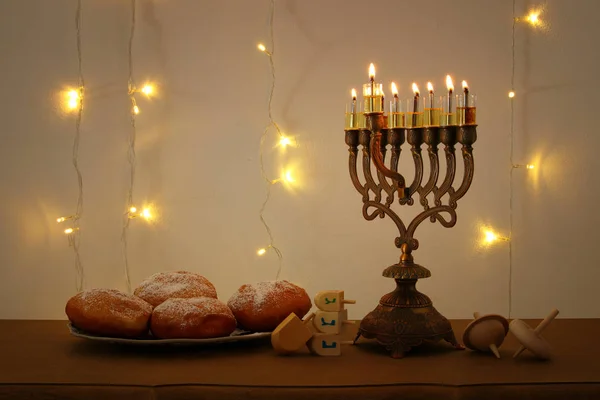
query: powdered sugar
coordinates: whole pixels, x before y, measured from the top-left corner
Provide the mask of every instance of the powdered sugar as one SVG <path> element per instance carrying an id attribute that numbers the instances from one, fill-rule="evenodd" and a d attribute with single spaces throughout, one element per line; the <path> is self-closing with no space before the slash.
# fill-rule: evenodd
<path id="1" fill-rule="evenodd" d="M 226 305 L 217 299 L 206 297 L 200 297 L 198 298 L 190 298 L 186 299 L 178 298 L 169 299 L 164 302 L 155 308 L 153 314 L 153 318 L 167 318 L 171 321 L 176 321 L 183 329 L 198 318 L 214 315 L 220 315 L 234 319 L 234 315 Z"/>
<path id="2" fill-rule="evenodd" d="M 244 285 L 236 292 L 232 296 L 228 302 L 228 306 L 233 310 L 238 310 L 251 304 L 253 309 L 257 311 L 261 311 L 268 299 L 276 299 L 282 295 L 287 291 L 298 291 L 298 287 L 286 281 L 267 281 Z"/>
<path id="3" fill-rule="evenodd" d="M 195 273 L 182 271 L 176 272 L 163 272 L 154 274 L 142 282 L 135 290 L 134 294 L 154 305 L 157 306 L 166 300 L 172 298 L 184 298 L 203 297 L 203 296 L 216 298 L 217 294 L 215 288 L 207 279 L 200 275 Z"/>
<path id="4" fill-rule="evenodd" d="M 198 298 L 192 298 L 186 299 L 176 298 L 167 300 L 153 310 L 158 313 L 163 313 L 167 315 L 171 315 L 176 316 L 201 313 L 207 315 L 214 315 L 218 314 L 227 315 L 233 315 L 227 306 L 217 299 L 206 297 L 202 297 Z"/>
<path id="5" fill-rule="evenodd" d="M 76 296 L 82 304 L 82 310 L 84 314 L 88 314 L 93 313 L 99 310 L 103 310 L 110 315 L 116 318 L 127 320 L 139 318 L 141 314 L 151 315 L 152 310 L 152 306 L 148 303 L 136 296 L 132 295 L 113 289 L 93 289 L 82 292 Z"/>

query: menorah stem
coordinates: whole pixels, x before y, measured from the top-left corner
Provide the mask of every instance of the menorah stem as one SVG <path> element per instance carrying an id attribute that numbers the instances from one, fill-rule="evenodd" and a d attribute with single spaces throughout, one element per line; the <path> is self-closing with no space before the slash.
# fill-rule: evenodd
<path id="1" fill-rule="evenodd" d="M 424 132 L 424 141 L 428 146 L 427 150 L 430 163 L 430 175 L 429 179 L 419 192 L 420 196 L 420 202 L 426 211 L 429 208 L 427 197 L 434 189 L 439 177 L 439 169 L 438 146 L 440 142 L 439 135 L 439 130 L 436 128 L 426 128 Z M 432 223 L 436 219 L 432 217 Z"/>
<path id="2" fill-rule="evenodd" d="M 402 205 L 406 204 L 410 205 L 414 204 L 414 200 L 412 199 L 412 195 L 419 191 L 423 177 L 423 163 L 421 153 L 421 146 L 423 142 L 423 130 L 420 128 L 407 129 L 406 135 L 408 143 L 411 144 L 411 155 L 412 153 L 415 169 L 415 176 L 412 183 L 409 188 L 409 199 L 400 199 L 400 204 Z"/>
<path id="3" fill-rule="evenodd" d="M 434 201 L 436 206 L 441 206 L 441 199 L 449 190 L 452 186 L 455 177 L 456 167 L 455 147 L 456 141 L 456 127 L 442 127 L 440 130 L 440 141 L 445 145 L 444 150 L 446 162 L 446 174 L 442 183 L 434 193 Z"/>
<path id="4" fill-rule="evenodd" d="M 383 128 L 383 113 L 372 113 L 367 115 L 367 126 L 370 127 L 371 132 L 370 151 L 374 165 L 383 175 L 395 181 L 397 186 L 400 198 L 404 198 L 409 197 L 409 192 L 405 185 L 405 179 L 400 173 L 391 170 L 386 167 L 383 161 L 383 157 L 381 151 L 381 144 L 382 136 L 381 132 Z"/>
<path id="5" fill-rule="evenodd" d="M 457 206 L 457 201 L 465 195 L 470 187 L 474 176 L 474 167 L 473 150 L 472 145 L 477 139 L 476 127 L 472 125 L 470 126 L 461 126 L 458 130 L 458 141 L 463 145 L 462 152 L 464 163 L 464 176 L 460 187 L 455 192 L 451 194 L 449 205 L 455 209 Z"/>
<path id="6" fill-rule="evenodd" d="M 363 202 L 369 199 L 367 191 L 364 186 L 360 181 L 358 174 L 357 168 L 358 156 L 359 132 L 358 130 L 347 130 L 345 133 L 345 138 L 346 144 L 350 147 L 348 148 L 349 154 L 349 170 L 352 182 L 357 191 L 363 196 Z"/>

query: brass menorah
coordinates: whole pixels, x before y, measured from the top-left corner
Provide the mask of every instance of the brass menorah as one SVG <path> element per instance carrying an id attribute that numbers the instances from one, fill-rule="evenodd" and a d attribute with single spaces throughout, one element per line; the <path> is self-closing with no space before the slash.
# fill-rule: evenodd
<path id="1" fill-rule="evenodd" d="M 466 122 L 471 124 L 444 126 L 388 128 L 383 112 L 365 112 L 366 128 L 345 129 L 345 141 L 349 148 L 349 168 L 351 179 L 363 202 L 362 213 L 366 220 L 388 217 L 396 224 L 399 234 L 394 243 L 401 251 L 399 262 L 385 269 L 382 276 L 395 279 L 396 289 L 381 298 L 378 306 L 362 320 L 355 342 L 361 337 L 375 339 L 389 351 L 394 358 L 402 358 L 410 349 L 427 342 L 437 342 L 444 339 L 458 349 L 464 349 L 457 341 L 449 321 L 434 308 L 431 299 L 416 289 L 417 280 L 430 277 L 431 273 L 428 269 L 414 262 L 412 252 L 420 246 L 414 235 L 419 225 L 428 219 L 447 228 L 453 227 L 457 220 L 456 210 L 458 201 L 467 193 L 474 175 L 473 144 L 477 139 L 476 126 L 468 114 L 471 110 L 461 110 L 467 114 Z M 408 185 L 398 170 L 402 144 L 409 143 L 415 169 L 414 180 Z M 397 192 L 399 205 L 413 206 L 415 196 L 424 209 L 407 226 L 391 207 L 395 202 Z M 462 146 L 462 156 L 464 163 L 464 173 L 459 188 L 454 188 L 456 165 L 455 146 L 459 142 Z M 423 185 L 424 171 L 422 152 L 422 144 L 425 144 L 430 165 L 428 180 Z M 440 166 L 438 147 L 442 143 L 446 167 L 445 175 L 439 186 Z M 362 146 L 362 183 L 358 173 L 359 146 Z M 386 160 L 389 145 L 391 156 Z M 372 171 L 371 164 L 375 166 L 376 174 Z"/>

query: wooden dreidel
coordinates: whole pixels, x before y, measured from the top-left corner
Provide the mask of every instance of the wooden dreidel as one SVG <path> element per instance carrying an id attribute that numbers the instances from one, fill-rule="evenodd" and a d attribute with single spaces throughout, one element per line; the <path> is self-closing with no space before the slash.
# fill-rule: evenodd
<path id="1" fill-rule="evenodd" d="M 490 351 L 498 358 L 500 358 L 498 348 L 503 342 L 505 337 L 509 330 L 509 325 L 507 320 L 502 316 L 493 314 L 481 316 L 477 311 L 474 315 L 475 320 L 470 323 L 466 328 L 463 335 L 463 342 L 468 349 L 479 351 Z"/>
<path id="2" fill-rule="evenodd" d="M 280 354 L 289 354 L 299 350 L 310 340 L 313 335 L 312 330 L 308 327 L 314 317 L 314 313 L 309 314 L 303 322 L 296 314 L 292 313 L 278 325 L 271 335 L 271 343 L 276 352 Z"/>
<path id="3" fill-rule="evenodd" d="M 341 346 L 342 342 L 339 335 L 330 334 L 326 333 L 317 333 L 312 337 L 308 343 L 308 347 L 311 353 L 321 356 L 337 356 L 341 355 Z"/>
<path id="4" fill-rule="evenodd" d="M 317 310 L 313 319 L 313 325 L 320 333 L 336 334 L 340 334 L 342 329 L 343 324 L 353 324 L 353 321 L 349 321 L 347 316 L 348 312 L 345 308 L 344 310 L 338 312 L 326 311 Z"/>
<path id="5" fill-rule="evenodd" d="M 550 345 L 547 342 L 540 334 L 556 317 L 559 313 L 558 309 L 553 309 L 549 315 L 534 329 L 533 329 L 527 324 L 524 321 L 516 319 L 510 323 L 510 330 L 521 344 L 521 347 L 517 350 L 513 356 L 513 358 L 518 357 L 526 348 L 535 356 L 543 360 L 548 360 L 552 357 L 552 353 Z"/>
<path id="6" fill-rule="evenodd" d="M 317 307 L 318 308 L 323 311 L 329 311 L 336 312 L 344 310 L 344 304 L 354 304 L 357 302 L 354 300 L 344 300 L 344 291 L 340 290 L 329 290 L 327 291 L 322 291 L 317 294 L 314 299 L 314 302 Z"/>

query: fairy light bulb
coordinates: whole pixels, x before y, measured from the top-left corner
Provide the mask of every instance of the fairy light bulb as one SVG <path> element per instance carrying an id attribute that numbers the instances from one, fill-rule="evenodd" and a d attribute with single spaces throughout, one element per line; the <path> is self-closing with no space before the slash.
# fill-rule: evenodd
<path id="1" fill-rule="evenodd" d="M 141 92 L 148 96 L 152 95 L 154 92 L 154 87 L 150 84 L 145 84 L 141 90 Z"/>
<path id="2" fill-rule="evenodd" d="M 137 208 L 132 206 L 133 207 L 130 207 L 129 211 L 130 213 L 134 213 L 137 212 Z"/>
<path id="3" fill-rule="evenodd" d="M 534 169 L 535 169 L 535 165 L 531 164 L 527 164 L 526 167 L 526 168 L 531 170 Z"/>
<path id="4" fill-rule="evenodd" d="M 484 241 L 489 244 L 491 244 L 497 241 L 498 239 L 498 238 L 497 234 L 490 230 L 486 230 L 484 233 Z"/>
<path id="5" fill-rule="evenodd" d="M 133 105 L 133 113 L 137 115 L 138 113 L 139 115 L 139 108 L 136 104 L 134 107 Z"/>
<path id="6" fill-rule="evenodd" d="M 529 24 L 533 26 L 537 26 L 540 22 L 539 17 L 540 13 L 541 12 L 537 10 L 533 10 L 527 15 L 526 20 Z"/>
<path id="7" fill-rule="evenodd" d="M 265 248 L 261 248 L 257 251 L 257 255 L 260 256 L 264 255 L 266 253 L 266 249 Z"/>
<path id="8" fill-rule="evenodd" d="M 72 234 L 74 230 L 72 229 L 74 228 L 68 228 L 64 230 L 64 233 L 68 235 L 68 234 Z"/>
<path id="9" fill-rule="evenodd" d="M 508 93 L 508 97 L 512 99 L 513 98 L 515 97 L 515 92 L 513 91 L 511 91 Z"/>
<path id="10" fill-rule="evenodd" d="M 74 110 L 78 108 L 80 100 L 80 95 L 78 91 L 73 89 L 67 92 L 67 106 L 70 110 Z"/>
<path id="11" fill-rule="evenodd" d="M 280 146 L 285 148 L 287 146 L 292 144 L 291 139 L 285 136 L 281 136 L 279 143 Z"/>
<path id="12" fill-rule="evenodd" d="M 149 208 L 144 208 L 141 212 L 140 214 L 144 219 L 149 220 L 152 218 L 152 214 Z"/>
<path id="13" fill-rule="evenodd" d="M 292 175 L 292 172 L 289 170 L 285 172 L 284 176 L 284 180 L 288 182 L 289 183 L 293 183 L 295 180 Z"/>
<path id="14" fill-rule="evenodd" d="M 57 218 L 57 223 L 60 223 L 65 221 L 66 219 L 66 217 L 59 217 L 61 218 Z"/>
<path id="15" fill-rule="evenodd" d="M 265 44 L 259 43 L 257 47 L 261 52 L 266 52 L 266 47 L 263 45 Z"/>

